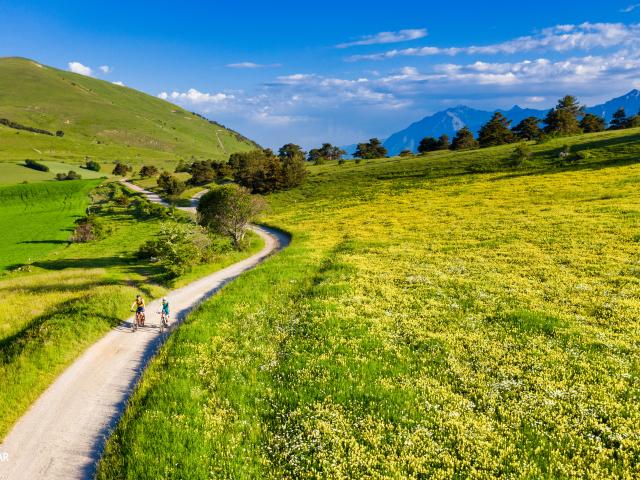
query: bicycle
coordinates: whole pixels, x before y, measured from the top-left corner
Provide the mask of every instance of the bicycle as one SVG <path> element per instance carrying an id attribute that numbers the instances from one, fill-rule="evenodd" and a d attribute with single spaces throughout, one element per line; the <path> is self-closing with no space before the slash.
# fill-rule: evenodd
<path id="1" fill-rule="evenodd" d="M 161 319 L 160 326 L 160 333 L 163 333 L 165 329 L 167 329 L 169 326 L 168 320 L 169 318 L 168 314 L 167 314 L 163 311 L 157 313 L 161 314 L 160 315 L 160 321 Z"/>
<path id="2" fill-rule="evenodd" d="M 134 321 L 132 323 L 132 332 L 136 332 L 138 328 L 144 326 L 145 316 L 144 312 L 136 312 Z"/>

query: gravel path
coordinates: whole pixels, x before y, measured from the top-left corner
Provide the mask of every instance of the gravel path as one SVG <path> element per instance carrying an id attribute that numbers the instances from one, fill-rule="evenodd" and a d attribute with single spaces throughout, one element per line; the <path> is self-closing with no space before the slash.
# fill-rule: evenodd
<path id="1" fill-rule="evenodd" d="M 133 334 L 130 327 L 133 317 L 110 332 L 83 353 L 39 398 L 13 428 L 0 447 L 0 480 L 81 479 L 92 478 L 106 440 L 124 410 L 126 403 L 147 363 L 167 337 L 167 333 L 159 335 L 159 301 L 148 303 L 146 325 Z M 166 294 L 172 308 L 172 317 L 180 321 L 197 305 L 244 272 L 253 268 L 266 258 L 289 243 L 289 237 L 281 231 L 256 226 L 252 229 L 265 240 L 265 246 L 259 253 L 181 288 Z M 133 186 L 151 200 L 165 204 L 159 196 Z"/>

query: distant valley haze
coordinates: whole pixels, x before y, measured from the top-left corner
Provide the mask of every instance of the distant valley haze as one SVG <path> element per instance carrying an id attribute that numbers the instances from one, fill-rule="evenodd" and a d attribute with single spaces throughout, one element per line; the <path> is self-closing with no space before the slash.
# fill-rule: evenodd
<path id="1" fill-rule="evenodd" d="M 37 0 L 24 4 L 0 0 L 0 56 L 23 56 L 48 65 L 135 88 L 208 117 L 239 132 L 262 145 L 274 148 L 293 141 L 308 149 L 326 142 L 344 146 L 374 137 L 388 138 L 426 117 L 463 106 L 469 109 L 456 117 L 464 123 L 466 114 L 475 130 L 475 111 L 510 110 L 513 106 L 545 112 L 564 94 L 575 95 L 583 105 L 596 106 L 640 87 L 640 10 L 629 0 L 605 2 L 585 1 L 554 2 L 542 0 L 531 10 L 516 2 L 457 2 L 455 8 L 444 2 L 395 2 L 392 7 L 374 2 L 323 2 L 322 9 L 292 2 L 209 3 L 186 1 L 179 4 L 113 1 L 105 8 L 73 0 L 65 3 Z M 401 143 L 390 148 L 395 154 Z M 414 148 L 410 141 L 402 147 Z"/>

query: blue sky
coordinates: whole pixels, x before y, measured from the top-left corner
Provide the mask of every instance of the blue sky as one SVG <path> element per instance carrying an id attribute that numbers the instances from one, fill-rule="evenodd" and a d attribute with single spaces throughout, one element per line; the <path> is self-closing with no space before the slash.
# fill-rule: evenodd
<path id="1" fill-rule="evenodd" d="M 178 2 L 0 1 L 0 56 L 25 56 L 59 68 L 68 69 L 126 85 L 164 98 L 217 120 L 272 148 L 291 141 L 308 148 L 325 141 L 343 145 L 376 136 L 384 137 L 437 110 L 462 103 L 479 108 L 507 108 L 515 104 L 540 108 L 551 106 L 560 95 L 573 92 L 589 105 L 640 86 L 640 0 L 614 1 L 539 1 L 526 3 L 507 1 L 408 2 L 404 1 L 243 2 Z"/>

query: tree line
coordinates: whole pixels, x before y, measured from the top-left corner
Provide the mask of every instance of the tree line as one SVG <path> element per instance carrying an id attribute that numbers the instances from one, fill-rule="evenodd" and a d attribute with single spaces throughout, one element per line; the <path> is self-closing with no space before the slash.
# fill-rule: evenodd
<path id="1" fill-rule="evenodd" d="M 418 149 L 419 154 L 440 150 L 458 150 L 490 147 L 522 141 L 538 140 L 584 133 L 591 133 L 603 131 L 607 129 L 604 118 L 590 113 L 585 113 L 585 109 L 574 96 L 568 95 L 559 100 L 556 106 L 551 109 L 542 121 L 535 117 L 527 117 L 515 126 L 511 128 L 511 122 L 501 112 L 495 112 L 489 121 L 479 129 L 477 140 L 471 130 L 466 126 L 459 130 L 450 143 L 447 135 L 443 135 L 437 139 L 433 137 L 426 137 L 421 140 Z M 640 112 L 634 116 L 627 116 L 624 108 L 620 108 L 614 114 L 608 129 L 613 130 L 640 127 Z"/>
<path id="2" fill-rule="evenodd" d="M 47 130 L 23 125 L 5 118 L 0 118 L 0 124 L 16 130 L 22 130 L 45 135 L 63 137 L 65 133 L 61 130 L 56 131 L 55 134 Z"/>

